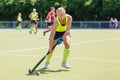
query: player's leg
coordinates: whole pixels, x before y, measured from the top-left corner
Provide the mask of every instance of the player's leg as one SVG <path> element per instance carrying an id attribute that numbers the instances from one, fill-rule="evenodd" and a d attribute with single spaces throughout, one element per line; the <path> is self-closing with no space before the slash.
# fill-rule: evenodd
<path id="1" fill-rule="evenodd" d="M 30 25 L 30 32 L 29 30 L 30 34 L 33 32 L 33 20 L 31 20 Z"/>
<path id="2" fill-rule="evenodd" d="M 48 69 L 50 64 L 50 60 L 51 60 L 53 54 L 51 52 L 46 58 L 46 62 L 44 68 Z"/>
<path id="3" fill-rule="evenodd" d="M 48 24 L 48 29 L 43 32 L 44 37 L 46 33 L 51 31 L 53 24 L 53 22 L 49 23 Z"/>
<path id="4" fill-rule="evenodd" d="M 51 53 L 46 57 L 46 62 L 44 68 L 48 69 L 50 64 L 50 61 L 52 57 L 54 50 L 54 48 Z M 53 46 L 56 44 L 56 41 L 54 39 Z"/>
<path id="5" fill-rule="evenodd" d="M 38 33 L 37 32 L 38 21 L 37 23 L 37 21 L 34 21 L 34 34 Z"/>
<path id="6" fill-rule="evenodd" d="M 37 24 L 34 24 L 33 31 L 35 35 L 37 32 L 37 28 L 36 30 Z"/>
<path id="7" fill-rule="evenodd" d="M 18 20 L 16 30 L 20 29 L 19 28 L 19 22 Z"/>
<path id="8" fill-rule="evenodd" d="M 61 64 L 61 66 L 65 68 L 70 68 L 70 67 L 67 62 L 68 57 L 70 52 L 70 35 L 68 35 L 63 38 L 63 42 L 65 47 L 63 54 L 62 66 Z"/>
<path id="9" fill-rule="evenodd" d="M 29 33 L 30 31 L 30 35 L 34 30 L 33 24 L 31 24 L 30 29 Z"/>
<path id="10" fill-rule="evenodd" d="M 56 41 L 64 35 L 64 31 L 63 33 L 56 32 L 55 37 L 54 35 L 54 40 L 52 45 L 54 46 L 56 43 Z M 48 68 L 49 66 L 50 61 L 53 54 L 54 48 L 50 54 L 52 55 L 48 55 L 46 59 L 45 68 Z"/>
<path id="11" fill-rule="evenodd" d="M 21 26 L 21 22 L 20 21 L 18 28 L 20 32 L 22 28 Z"/>
<path id="12" fill-rule="evenodd" d="M 16 29 L 17 30 L 21 31 L 21 25 L 19 23 Z"/>
<path id="13" fill-rule="evenodd" d="M 37 29 L 36 31 L 37 23 L 34 19 L 33 21 L 33 31 L 35 35 L 37 31 Z"/>
<path id="14" fill-rule="evenodd" d="M 36 32 L 38 32 L 38 21 L 36 21 Z"/>
<path id="15" fill-rule="evenodd" d="M 32 25 L 30 29 L 30 35 L 32 32 L 36 33 L 36 23 L 33 19 L 31 22 Z"/>

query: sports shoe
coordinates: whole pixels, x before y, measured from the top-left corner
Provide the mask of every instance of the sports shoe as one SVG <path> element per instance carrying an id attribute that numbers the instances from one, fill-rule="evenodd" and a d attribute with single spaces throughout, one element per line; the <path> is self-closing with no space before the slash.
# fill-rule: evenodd
<path id="1" fill-rule="evenodd" d="M 37 32 L 34 32 L 34 34 L 37 34 Z"/>
<path id="2" fill-rule="evenodd" d="M 46 33 L 44 30 L 43 34 L 45 37 L 45 33 Z"/>
<path id="3" fill-rule="evenodd" d="M 50 64 L 47 62 L 46 62 L 44 66 L 45 69 L 48 69 Z"/>
<path id="4" fill-rule="evenodd" d="M 71 67 L 66 63 L 62 63 L 61 66 L 67 69 Z"/>
<path id="5" fill-rule="evenodd" d="M 31 33 L 33 32 L 29 31 L 30 34 L 33 34 Z"/>

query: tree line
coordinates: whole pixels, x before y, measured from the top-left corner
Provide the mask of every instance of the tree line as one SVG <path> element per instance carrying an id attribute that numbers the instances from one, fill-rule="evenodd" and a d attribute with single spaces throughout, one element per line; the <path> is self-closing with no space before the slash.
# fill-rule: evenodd
<path id="1" fill-rule="evenodd" d="M 72 15 L 74 21 L 96 21 L 94 20 L 101 21 L 108 20 L 112 17 L 116 17 L 119 21 L 120 17 L 120 14 L 119 16 L 120 12 L 119 8 L 120 6 L 120 0 L 0 0 L 0 21 L 15 21 L 17 17 L 18 12 L 21 12 L 22 14 L 23 21 L 24 20 L 29 20 L 29 17 L 28 17 L 30 13 L 31 13 L 33 8 L 36 8 L 40 18 L 45 19 L 45 18 L 47 14 L 50 10 L 50 7 L 53 6 L 57 9 L 57 8 L 61 6 L 65 8 L 67 13 L 71 15 Z"/>

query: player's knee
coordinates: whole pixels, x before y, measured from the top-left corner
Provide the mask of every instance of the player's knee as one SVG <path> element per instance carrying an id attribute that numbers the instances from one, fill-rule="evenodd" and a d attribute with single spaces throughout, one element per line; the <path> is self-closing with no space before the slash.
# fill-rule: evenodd
<path id="1" fill-rule="evenodd" d="M 70 42 L 65 41 L 64 44 L 65 48 L 68 49 L 70 48 Z"/>
<path id="2" fill-rule="evenodd" d="M 66 48 L 65 46 L 65 49 L 69 49 L 71 48 L 67 46 Z"/>
<path id="3" fill-rule="evenodd" d="M 68 43 L 66 43 L 65 46 L 66 49 L 69 49 L 70 48 L 70 44 Z"/>

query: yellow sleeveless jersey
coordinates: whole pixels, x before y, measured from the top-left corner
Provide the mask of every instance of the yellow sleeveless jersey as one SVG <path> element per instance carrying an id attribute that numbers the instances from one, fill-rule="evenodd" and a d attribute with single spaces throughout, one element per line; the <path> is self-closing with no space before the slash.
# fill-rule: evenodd
<path id="1" fill-rule="evenodd" d="M 59 32 L 65 32 L 67 28 L 68 20 L 68 15 L 66 15 L 66 22 L 64 26 L 62 25 L 61 24 L 58 18 L 57 16 L 57 19 L 58 25 L 56 31 Z"/>
<path id="2" fill-rule="evenodd" d="M 21 16 L 18 16 L 17 20 L 19 21 L 23 21 L 22 20 Z"/>
<path id="3" fill-rule="evenodd" d="M 34 20 L 38 19 L 37 18 L 37 13 L 32 13 L 31 15 L 31 19 Z"/>

